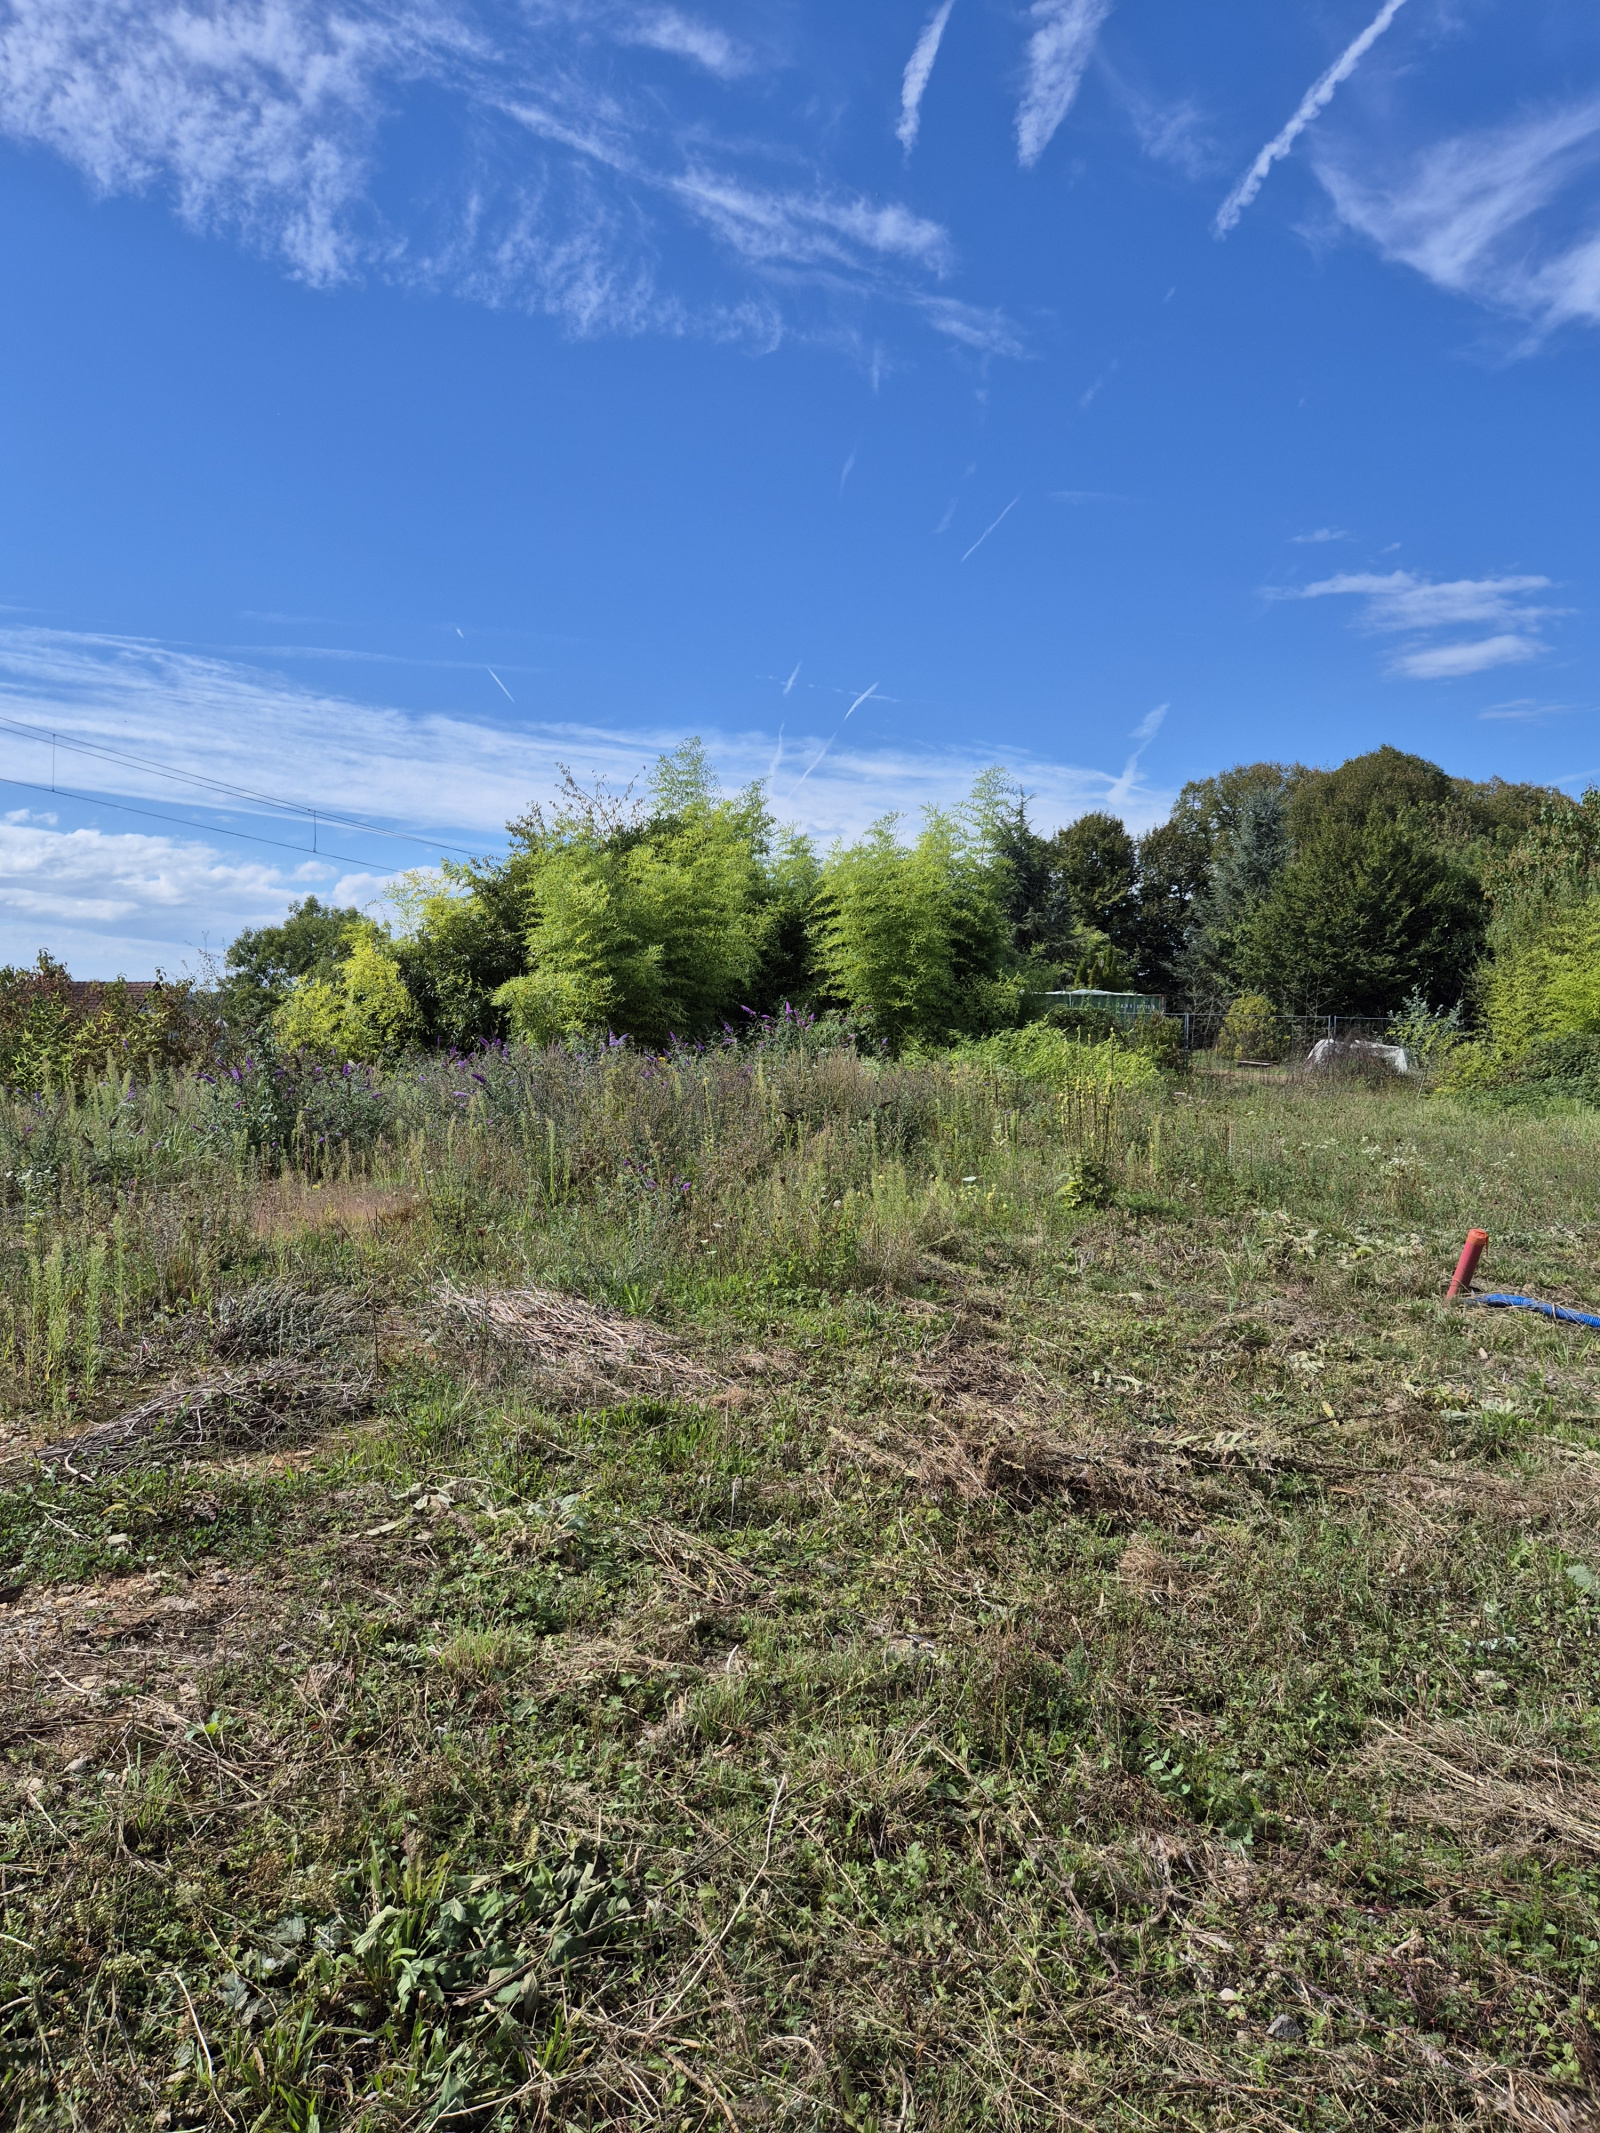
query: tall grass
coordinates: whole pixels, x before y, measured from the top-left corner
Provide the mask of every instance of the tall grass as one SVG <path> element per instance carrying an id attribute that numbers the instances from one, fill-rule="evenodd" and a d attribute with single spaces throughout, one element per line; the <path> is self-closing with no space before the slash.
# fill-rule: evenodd
<path id="1" fill-rule="evenodd" d="M 92 1388 L 105 1350 L 158 1313 L 209 1312 L 234 1271 L 270 1251 L 272 1181 L 297 1181 L 298 1227 L 322 1225 L 330 1258 L 385 1262 L 402 1281 L 425 1284 L 447 1262 L 638 1303 L 780 1289 L 914 1286 L 927 1257 L 1054 1259 L 1087 1206 L 1119 1201 L 1131 1212 L 1204 1218 L 1256 1207 L 1305 1228 L 1449 1233 L 1480 1222 L 1517 1232 L 1593 1220 L 1600 1169 L 1600 1114 L 1502 1118 L 1488 1135 L 1477 1112 L 1401 1089 L 1079 1079 L 1058 1088 L 971 1061 L 897 1064 L 836 1051 L 754 1046 L 657 1057 L 622 1048 L 492 1049 L 276 1088 L 170 1070 L 141 1085 L 114 1077 L 82 1093 L 0 1103 L 0 1188 L 6 1246 L 0 1277 L 0 1362 L 22 1407 L 59 1401 L 72 1369 Z M 405 1234 L 334 1211 L 339 1192 L 376 1194 L 408 1211 Z"/>

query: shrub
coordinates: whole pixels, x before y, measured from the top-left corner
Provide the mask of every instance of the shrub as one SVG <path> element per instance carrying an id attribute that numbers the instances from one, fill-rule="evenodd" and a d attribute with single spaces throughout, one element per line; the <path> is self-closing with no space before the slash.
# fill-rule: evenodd
<path id="1" fill-rule="evenodd" d="M 1503 947 L 1483 979 L 1483 1006 L 1489 1034 L 1499 1054 L 1512 1059 L 1540 1040 L 1564 1035 L 1600 1033 L 1600 894 L 1591 893 L 1572 903 L 1554 903 L 1513 943 Z"/>
<path id="2" fill-rule="evenodd" d="M 536 815 L 516 827 L 532 921 L 527 943 L 530 970 L 503 983 L 494 996 L 516 1035 L 533 1044 L 613 1030 L 658 1047 L 672 1036 L 697 1037 L 739 1011 L 761 968 L 770 927 L 765 867 L 772 826 L 755 790 L 732 802 L 718 799 L 703 754 L 693 742 L 658 765 L 654 785 L 657 812 L 645 819 L 615 803 L 587 799 L 570 786 L 562 812 L 549 822 Z"/>
<path id="3" fill-rule="evenodd" d="M 1152 1053 L 1123 1044 L 1112 1038 L 1094 1044 L 1071 1040 L 1041 1021 L 1018 1029 L 1000 1031 L 986 1038 L 960 1045 L 951 1056 L 956 1060 L 1012 1074 L 1057 1091 L 1091 1083 L 1103 1086 L 1156 1087 L 1161 1077 Z"/>
<path id="4" fill-rule="evenodd" d="M 1431 1080 L 1446 1070 L 1452 1057 L 1465 1040 L 1460 1002 L 1445 1013 L 1434 1013 L 1425 996 L 1418 991 L 1408 998 L 1389 1030 L 1389 1041 L 1403 1047 L 1413 1068 Z"/>
<path id="5" fill-rule="evenodd" d="M 384 936 L 370 922 L 351 929 L 348 953 L 326 976 L 299 979 L 273 1018 L 274 1035 L 285 1050 L 305 1052 L 325 1061 L 375 1063 L 396 1058 L 416 1029 L 415 1011 L 398 962 Z"/>
<path id="6" fill-rule="evenodd" d="M 1246 993 L 1233 1002 L 1223 1022 L 1215 1048 L 1220 1057 L 1232 1060 L 1279 1060 L 1286 1056 L 1288 1048 L 1288 1031 L 1283 1019 L 1271 1000 L 1259 993 Z"/>
<path id="7" fill-rule="evenodd" d="M 324 905 L 314 894 L 292 902 L 281 925 L 242 930 L 227 950 L 220 994 L 222 1009 L 236 1042 L 256 1043 L 299 979 L 331 976 L 348 953 L 353 930 L 362 922 L 358 909 Z"/>
<path id="8" fill-rule="evenodd" d="M 42 951 L 33 969 L 0 968 L 0 1087 L 34 1092 L 49 1087 L 78 1087 L 108 1070 L 146 1073 L 153 1065 L 190 1063 L 210 1055 L 219 1037 L 213 997 L 197 993 L 187 982 L 165 983 L 136 991 L 122 980 L 75 987 L 64 966 Z"/>
<path id="9" fill-rule="evenodd" d="M 1187 1063 L 1182 1047 L 1182 1022 L 1176 1016 L 1145 1014 L 1138 1017 L 1126 1033 L 1125 1041 L 1129 1049 L 1146 1057 L 1161 1071 L 1170 1073 L 1183 1072 Z"/>
<path id="10" fill-rule="evenodd" d="M 1038 1020 L 1044 1025 L 1087 1042 L 1097 1042 L 1116 1037 L 1121 1026 L 1119 1018 L 1106 1009 L 1083 1006 L 1069 1006 L 1053 1005 Z"/>
<path id="11" fill-rule="evenodd" d="M 526 885 L 513 861 L 502 865 L 446 863 L 437 876 L 415 871 L 388 892 L 399 918 L 394 953 L 416 1010 L 419 1037 L 426 1045 L 465 1048 L 504 1035 L 508 1017 L 494 1002 L 499 987 L 526 971 L 528 918 Z"/>

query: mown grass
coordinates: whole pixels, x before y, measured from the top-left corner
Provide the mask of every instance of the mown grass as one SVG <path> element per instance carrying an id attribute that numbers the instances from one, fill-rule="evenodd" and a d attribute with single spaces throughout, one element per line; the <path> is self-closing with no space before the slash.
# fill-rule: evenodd
<path id="1" fill-rule="evenodd" d="M 11 1462 L 0 1504 L 8 1764 L 0 1865 L 0 2104 L 17 2127 L 1093 2127 L 1586 2126 L 1598 2122 L 1585 1994 L 1600 1949 L 1599 1414 L 1593 1340 L 1542 1321 L 1445 1305 L 1442 1290 L 1468 1223 L 1489 1228 L 1493 1282 L 1594 1305 L 1600 1115 L 1503 1116 L 1397 1091 L 1192 1076 L 1157 1089 L 1044 1091 L 1000 1073 L 754 1052 L 662 1061 L 515 1055 L 395 1077 L 342 1135 L 301 1135 L 287 1172 L 244 1135 L 198 1130 L 211 1097 L 177 1082 L 8 1130 L 54 1160 L 12 1161 L 3 1308 Z M 365 1387 L 361 1418 L 100 1469 L 60 1448 L 163 1390 L 275 1366 L 284 1356 Z M 440 1305 L 444 1280 L 465 1291 L 538 1285 L 603 1306 L 667 1362 L 605 1399 Z"/>

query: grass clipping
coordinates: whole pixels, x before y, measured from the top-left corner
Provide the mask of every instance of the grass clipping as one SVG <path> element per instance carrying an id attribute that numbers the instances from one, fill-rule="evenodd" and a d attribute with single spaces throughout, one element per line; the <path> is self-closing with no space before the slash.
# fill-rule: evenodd
<path id="1" fill-rule="evenodd" d="M 554 1407 L 570 1409 L 610 1405 L 641 1396 L 669 1399 L 703 1399 L 729 1387 L 730 1380 L 694 1360 L 681 1343 L 645 1319 L 608 1312 L 575 1297 L 540 1287 L 465 1291 L 444 1280 L 433 1293 L 442 1320 L 469 1346 L 480 1373 L 496 1378 L 508 1369 L 531 1374 L 541 1395 Z"/>

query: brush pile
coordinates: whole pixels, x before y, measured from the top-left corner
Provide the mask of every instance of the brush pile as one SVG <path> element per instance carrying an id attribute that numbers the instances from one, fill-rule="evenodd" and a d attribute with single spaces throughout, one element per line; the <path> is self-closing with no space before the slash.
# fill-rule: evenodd
<path id="1" fill-rule="evenodd" d="M 371 1390 L 371 1378 L 334 1377 L 323 1369 L 287 1357 L 233 1370 L 218 1371 L 167 1386 L 141 1404 L 76 1435 L 31 1452 L 26 1463 L 62 1468 L 72 1479 L 86 1480 L 136 1465 L 167 1464 L 212 1457 L 223 1451 L 285 1449 L 311 1441 L 330 1425 L 360 1413 Z"/>

